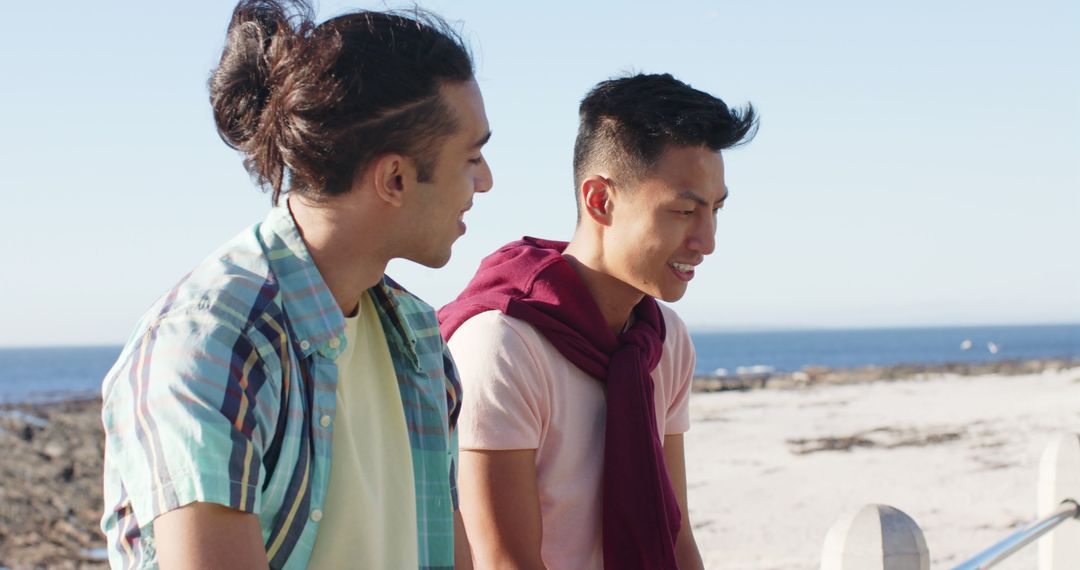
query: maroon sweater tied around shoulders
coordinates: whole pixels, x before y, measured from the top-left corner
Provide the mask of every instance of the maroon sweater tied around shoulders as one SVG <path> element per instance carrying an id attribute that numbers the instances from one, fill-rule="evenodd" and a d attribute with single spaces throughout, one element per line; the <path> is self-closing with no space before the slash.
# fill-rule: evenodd
<path id="1" fill-rule="evenodd" d="M 631 326 L 619 336 L 613 334 L 587 288 L 562 254 L 567 243 L 527 237 L 502 247 L 483 260 L 475 276 L 459 297 L 438 312 L 442 335 L 447 341 L 468 318 L 493 309 L 531 324 L 571 363 L 606 385 L 605 447 L 603 477 L 603 551 L 606 570 L 676 570 L 675 543 L 680 527 L 681 513 L 667 470 L 654 406 L 654 385 L 651 374 L 660 360 L 666 330 L 662 314 L 656 300 L 648 296 L 635 306 Z"/>

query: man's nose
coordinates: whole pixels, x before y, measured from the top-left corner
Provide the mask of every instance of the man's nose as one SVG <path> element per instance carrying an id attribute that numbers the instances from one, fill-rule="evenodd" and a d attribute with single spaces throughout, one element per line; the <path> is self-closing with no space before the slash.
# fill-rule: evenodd
<path id="1" fill-rule="evenodd" d="M 475 191 L 481 193 L 488 192 L 493 186 L 493 177 L 491 169 L 486 159 L 485 159 L 482 165 L 483 167 L 483 171 L 480 176 L 477 177 L 476 182 Z"/>
<path id="2" fill-rule="evenodd" d="M 705 255 L 709 255 L 714 252 L 715 246 L 716 222 L 715 216 L 710 216 L 705 220 L 701 221 L 695 225 L 693 230 L 688 238 L 687 247 L 691 250 Z"/>

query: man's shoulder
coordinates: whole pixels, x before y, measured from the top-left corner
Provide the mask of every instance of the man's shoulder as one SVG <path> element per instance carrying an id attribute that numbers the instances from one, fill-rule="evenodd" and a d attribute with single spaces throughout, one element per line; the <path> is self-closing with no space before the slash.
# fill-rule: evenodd
<path id="1" fill-rule="evenodd" d="M 521 319 L 507 315 L 499 310 L 493 309 L 478 313 L 465 321 L 455 333 L 454 338 L 480 339 L 492 344 L 508 344 L 534 346 L 543 341 L 543 334 L 531 324 Z"/>
<path id="2" fill-rule="evenodd" d="M 399 306 L 403 312 L 411 312 L 427 314 L 434 316 L 435 312 L 432 306 L 387 275 L 383 275 L 382 284 L 385 290 Z"/>
<path id="3" fill-rule="evenodd" d="M 409 333 L 416 336 L 418 341 L 429 340 L 437 345 L 440 352 L 443 343 L 439 331 L 438 321 L 433 307 L 385 274 L 380 285 L 373 289 L 376 293 L 374 300 L 388 313 L 397 315 L 402 320 L 402 324 L 409 329 Z"/>
<path id="4" fill-rule="evenodd" d="M 253 231 L 249 229 L 227 242 L 207 257 L 160 298 L 155 305 L 157 312 L 156 319 L 188 318 L 217 321 L 244 330 L 262 313 L 275 308 L 279 285 L 270 267 L 270 263 Z"/>
<path id="5" fill-rule="evenodd" d="M 663 303 L 659 302 L 657 303 L 664 319 L 667 332 L 666 338 L 690 339 L 688 329 L 685 323 L 675 310 L 671 307 Z"/>
<path id="6" fill-rule="evenodd" d="M 517 347 L 526 347 L 535 350 L 548 344 L 542 332 L 528 322 L 493 309 L 476 314 L 465 321 L 455 333 L 454 338 L 462 337 L 460 341 L 450 343 L 460 345 L 467 339 L 470 345 L 479 342 L 485 345 L 511 345 Z M 687 326 L 679 315 L 671 308 L 661 303 L 659 306 L 665 322 L 666 331 L 664 353 L 676 352 L 680 353 L 692 344 Z"/>
<path id="7" fill-rule="evenodd" d="M 661 361 L 657 368 L 659 374 L 655 377 L 660 383 L 676 382 L 691 373 L 696 364 L 696 352 L 687 325 L 672 307 L 659 303 L 660 309 L 665 321 L 666 330 Z"/>
<path id="8" fill-rule="evenodd" d="M 288 326 L 282 306 L 279 286 L 253 228 L 249 228 L 219 248 L 201 262 L 154 302 L 142 316 L 118 361 L 118 366 L 135 362 L 129 355 L 137 351 L 152 355 L 156 362 L 181 359 L 184 354 L 204 355 L 201 360 L 229 362 L 236 351 L 253 350 L 263 357 L 277 353 L 273 344 L 281 341 Z"/>

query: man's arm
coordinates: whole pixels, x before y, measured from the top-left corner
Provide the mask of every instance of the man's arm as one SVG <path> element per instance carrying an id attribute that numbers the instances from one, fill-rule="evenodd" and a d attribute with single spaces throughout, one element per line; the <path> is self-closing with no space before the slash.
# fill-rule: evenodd
<path id="1" fill-rule="evenodd" d="M 265 569 L 269 566 L 257 515 L 236 510 L 218 504 L 197 502 L 168 512 L 156 518 L 153 525 L 158 561 L 163 570 L 259 568 Z"/>
<path id="2" fill-rule="evenodd" d="M 676 543 L 676 556 L 681 570 L 704 570 L 703 562 L 693 534 L 693 530 L 688 515 L 684 447 L 683 434 L 669 434 L 664 437 L 664 454 L 669 476 L 675 491 L 681 513 L 681 528 Z"/>
<path id="3" fill-rule="evenodd" d="M 453 516 L 454 518 L 454 534 L 455 570 L 473 570 L 471 551 L 468 538 L 462 517 L 460 511 L 455 511 Z"/>
<path id="4" fill-rule="evenodd" d="M 535 449 L 523 450 L 461 450 L 460 455 L 459 489 L 462 515 L 465 521 L 474 560 L 478 568 L 526 570 L 544 569 L 541 555 L 542 523 L 535 467 Z"/>

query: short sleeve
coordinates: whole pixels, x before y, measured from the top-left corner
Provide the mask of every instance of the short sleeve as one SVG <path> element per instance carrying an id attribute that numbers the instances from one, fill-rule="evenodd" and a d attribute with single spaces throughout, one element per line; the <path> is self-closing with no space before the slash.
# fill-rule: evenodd
<path id="1" fill-rule="evenodd" d="M 460 448 L 467 450 L 494 450 L 535 449 L 540 446 L 544 420 L 548 413 L 543 387 L 544 376 L 530 347 L 506 316 L 494 310 L 474 316 L 459 327 L 449 342 L 450 349 L 456 363 L 463 391 L 462 408 L 458 423 Z"/>
<path id="2" fill-rule="evenodd" d="M 676 373 L 668 406 L 665 424 L 665 435 L 681 434 L 689 430 L 690 424 L 689 397 L 691 393 L 694 373 L 696 366 L 696 353 L 692 340 L 684 323 L 669 308 L 665 313 L 669 337 L 664 350 L 670 351 L 675 359 L 674 366 Z"/>
<path id="3" fill-rule="evenodd" d="M 157 516 L 193 502 L 215 503 L 246 512 L 260 512 L 263 440 L 272 432 L 280 399 L 254 346 L 241 331 L 221 323 L 208 323 L 180 317 L 166 318 L 153 324 L 143 335 L 132 342 L 106 380 L 102 414 L 106 435 L 105 488 L 121 489 L 122 500 L 129 503 L 140 526 L 146 526 Z"/>

